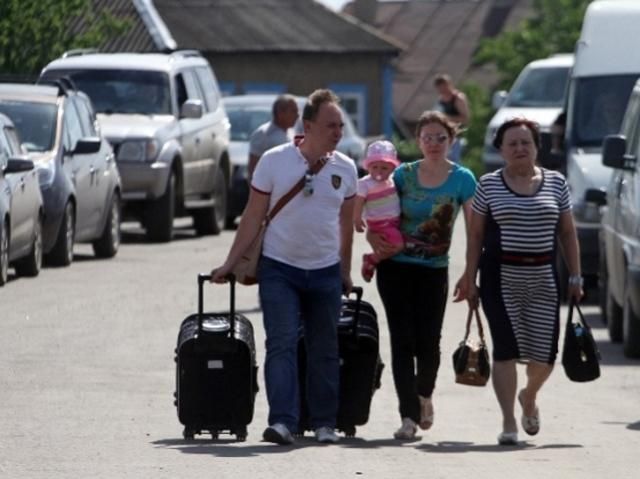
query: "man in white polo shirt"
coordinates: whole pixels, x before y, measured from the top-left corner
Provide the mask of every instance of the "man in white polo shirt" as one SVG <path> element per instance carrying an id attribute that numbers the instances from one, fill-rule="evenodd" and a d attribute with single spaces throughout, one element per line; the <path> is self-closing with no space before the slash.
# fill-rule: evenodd
<path id="1" fill-rule="evenodd" d="M 273 148 L 262 156 L 253 176 L 249 200 L 227 258 L 222 266 L 212 271 L 212 281 L 221 283 L 250 245 L 267 213 L 301 178 L 306 176 L 305 188 L 290 200 L 271 222 L 266 231 L 258 272 L 259 292 L 262 305 L 266 335 L 265 381 L 269 406 L 269 425 L 262 435 L 266 441 L 281 444 L 291 444 L 299 422 L 297 359 L 298 328 L 302 318 L 307 356 L 307 393 L 310 424 L 319 442 L 333 443 L 338 440 L 334 431 L 338 406 L 339 378 L 339 363 L 337 333 L 342 289 L 351 290 L 352 219 L 357 179 L 357 172 L 353 160 L 334 150 L 342 136 L 343 121 L 336 96 L 330 90 L 317 90 L 311 94 L 303 111 L 304 138 L 299 144 L 289 143 Z M 317 175 L 310 173 L 323 164 Z"/>
<path id="2" fill-rule="evenodd" d="M 273 147 L 289 142 L 293 140 L 293 132 L 292 128 L 297 120 L 299 112 L 297 104 L 294 96 L 287 94 L 282 94 L 277 97 L 272 106 L 272 119 L 258 127 L 251 135 L 249 143 L 249 152 L 248 169 L 249 179 L 251 179 L 256 166 L 263 153 Z"/>

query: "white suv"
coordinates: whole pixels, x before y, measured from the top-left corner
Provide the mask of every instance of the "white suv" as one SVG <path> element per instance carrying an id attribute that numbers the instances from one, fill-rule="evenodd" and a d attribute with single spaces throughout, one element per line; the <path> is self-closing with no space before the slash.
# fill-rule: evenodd
<path id="1" fill-rule="evenodd" d="M 561 112 L 565 102 L 566 88 L 573 61 L 573 54 L 556 54 L 548 58 L 534 61 L 528 64 L 519 75 L 508 93 L 504 91 L 495 92 L 492 102 L 497 111 L 489 123 L 486 133 L 482 158 L 486 171 L 492 171 L 503 166 L 504 162 L 498 151 L 492 145 L 495 133 L 499 126 L 507 120 L 516 117 L 524 117 L 540 124 L 541 134 L 549 139 L 551 126 Z M 544 153 L 542 148 L 540 153 Z"/>
<path id="2" fill-rule="evenodd" d="M 46 66 L 41 75 L 43 81 L 67 76 L 92 99 L 103 132 L 114 148 L 123 186 L 124 213 L 140 220 L 146 229 L 148 238 L 154 241 L 170 241 L 174 216 L 192 215 L 197 234 L 218 234 L 224 227 L 231 170 L 228 151 L 230 123 L 224 108 L 216 79 L 207 61 L 197 51 L 184 50 L 171 53 L 121 53 L 103 54 L 84 51 L 69 52 Z"/>

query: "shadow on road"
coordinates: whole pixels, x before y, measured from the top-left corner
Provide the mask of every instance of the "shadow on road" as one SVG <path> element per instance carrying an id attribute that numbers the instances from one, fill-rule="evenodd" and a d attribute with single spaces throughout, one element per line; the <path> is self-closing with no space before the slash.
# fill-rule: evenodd
<path id="1" fill-rule="evenodd" d="M 231 458 L 236 457 L 240 458 L 257 456 L 278 453 L 286 453 L 292 450 L 310 446 L 322 447 L 312 437 L 298 439 L 294 445 L 284 446 L 268 443 L 257 445 L 245 445 L 245 443 L 235 441 L 232 437 L 214 440 L 200 439 L 189 440 L 179 439 L 169 439 L 154 441 L 151 443 L 158 447 L 177 450 L 186 454 L 205 454 Z"/>
<path id="2" fill-rule="evenodd" d="M 579 444 L 548 444 L 538 445 L 530 443 L 526 441 L 519 441 L 517 445 L 509 446 L 504 446 L 496 444 L 477 444 L 470 442 L 453 442 L 445 441 L 432 444 L 421 444 L 415 448 L 424 452 L 439 453 L 457 453 L 480 452 L 503 452 L 527 450 L 538 449 L 557 449 L 582 448 L 583 446 Z"/>
<path id="3" fill-rule="evenodd" d="M 237 442 L 233 438 L 216 440 L 198 439 L 193 440 L 173 439 L 158 440 L 151 443 L 158 447 L 177 450 L 186 454 L 207 454 L 222 457 L 248 457 L 279 453 L 286 453 L 292 450 L 307 447 L 339 447 L 363 449 L 373 449 L 385 447 L 408 447 L 412 444 L 420 442 L 421 438 L 417 437 L 412 441 L 400 441 L 393 439 L 379 439 L 367 440 L 360 438 L 342 438 L 337 445 L 319 445 L 311 435 L 303 438 L 297 438 L 296 443 L 290 446 L 282 446 L 266 443 L 259 445 L 247 445 Z M 421 443 L 414 447 L 418 450 L 431 453 L 459 453 L 482 452 L 508 452 L 537 449 L 556 449 L 583 448 L 581 444 L 548 444 L 538 445 L 522 441 L 514 446 L 502 446 L 495 444 L 477 444 L 470 442 L 445 441 L 432 444 Z"/>
<path id="4" fill-rule="evenodd" d="M 640 431 L 640 421 L 638 421 L 627 425 L 627 429 L 635 431 Z"/>

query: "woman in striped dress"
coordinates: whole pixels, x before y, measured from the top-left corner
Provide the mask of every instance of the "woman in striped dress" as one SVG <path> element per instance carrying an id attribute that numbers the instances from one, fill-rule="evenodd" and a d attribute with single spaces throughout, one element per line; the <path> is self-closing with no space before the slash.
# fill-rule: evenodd
<path id="1" fill-rule="evenodd" d="M 478 302 L 478 291 L 475 284 L 476 273 L 480 270 L 480 298 L 489 323 L 493 342 L 493 385 L 503 416 L 502 431 L 498 437 L 499 444 L 516 444 L 518 428 L 514 413 L 516 397 L 522 408 L 521 426 L 528 435 L 536 435 L 540 428 L 540 415 L 536 401 L 538 393 L 552 371 L 558 349 L 559 321 L 559 295 L 555 265 L 556 249 L 559 241 L 570 275 L 568 291 L 570 298 L 579 300 L 583 293 L 580 273 L 579 250 L 567 183 L 560 173 L 536 166 L 540 137 L 537 125 L 529 120 L 519 118 L 506 121 L 496 132 L 494 144 L 505 160 L 505 168 L 482 176 L 475 194 L 468 236 L 466 270 L 455 288 L 456 301 L 467 299 L 473 306 Z M 516 361 L 526 362 L 526 386 L 517 393 Z"/>

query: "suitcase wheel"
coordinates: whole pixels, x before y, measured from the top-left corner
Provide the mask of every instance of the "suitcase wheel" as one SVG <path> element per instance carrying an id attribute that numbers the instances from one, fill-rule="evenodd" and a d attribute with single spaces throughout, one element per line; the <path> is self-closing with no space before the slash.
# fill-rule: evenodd
<path id="1" fill-rule="evenodd" d="M 185 427 L 183 431 L 183 438 L 186 440 L 193 440 L 195 436 L 195 430 Z"/>
<path id="2" fill-rule="evenodd" d="M 346 437 L 354 437 L 356 433 L 356 427 L 354 426 L 347 426 L 343 428 L 343 431 Z"/>
<path id="3" fill-rule="evenodd" d="M 215 441 L 216 440 L 219 438 L 219 434 L 218 431 L 210 431 L 212 439 L 213 440 Z"/>
<path id="4" fill-rule="evenodd" d="M 247 435 L 247 430 L 246 426 L 242 427 L 235 430 L 234 433 L 236 435 L 236 439 L 238 442 L 242 442 L 246 441 Z"/>

